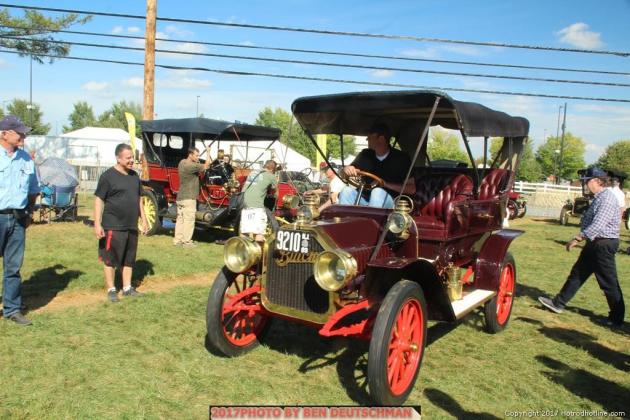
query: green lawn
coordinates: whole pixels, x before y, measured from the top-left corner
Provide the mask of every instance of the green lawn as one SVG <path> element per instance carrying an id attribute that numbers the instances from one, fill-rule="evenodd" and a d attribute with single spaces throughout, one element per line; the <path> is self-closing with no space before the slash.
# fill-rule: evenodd
<path id="1" fill-rule="evenodd" d="M 29 315 L 36 325 L 26 328 L 0 321 L 0 378 L 0 416 L 15 418 L 207 418 L 208 404 L 350 404 L 369 405 L 365 382 L 367 344 L 343 339 L 321 339 L 315 330 L 281 321 L 274 323 L 265 345 L 240 358 L 226 359 L 210 354 L 204 346 L 207 286 L 182 286 L 134 300 L 124 300 L 116 305 L 102 303 L 52 311 L 44 308 Z M 504 418 L 506 411 L 529 410 L 622 410 L 630 414 L 630 335 L 627 323 L 623 330 L 614 332 L 595 323 L 607 314 L 607 303 L 593 278 L 588 281 L 562 316 L 541 309 L 535 300 L 540 293 L 553 294 L 560 288 L 580 250 L 567 253 L 559 242 L 571 238 L 577 231 L 577 225 L 564 227 L 539 219 L 522 219 L 511 225 L 527 232 L 510 247 L 516 258 L 519 284 L 510 326 L 502 334 L 490 335 L 482 331 L 482 316 L 475 313 L 458 325 L 430 324 L 428 345 L 419 379 L 408 403 L 421 405 L 428 418 L 470 417 Z M 101 269 L 96 260 L 96 242 L 91 228 L 80 223 L 63 223 L 33 227 L 29 232 L 26 260 L 23 272 L 25 297 L 44 295 L 49 301 L 77 290 L 103 292 Z M 141 239 L 139 257 L 142 263 L 136 280 L 172 282 L 173 278 L 216 271 L 220 265 L 222 247 L 206 242 L 192 250 L 173 249 L 168 234 Z M 616 262 L 628 305 L 630 290 L 630 256 L 619 254 Z M 630 236 L 624 231 L 625 247 Z"/>

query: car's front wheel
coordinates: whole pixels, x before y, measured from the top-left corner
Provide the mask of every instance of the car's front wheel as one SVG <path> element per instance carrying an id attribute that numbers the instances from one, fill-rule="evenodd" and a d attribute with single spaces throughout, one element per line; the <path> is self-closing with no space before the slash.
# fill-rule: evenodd
<path id="1" fill-rule="evenodd" d="M 487 332 L 494 333 L 500 332 L 507 326 L 511 313 L 513 304 L 516 279 L 516 268 L 513 256 L 508 252 L 504 258 L 501 268 L 499 282 L 499 287 L 497 293 L 492 300 L 486 303 L 484 307 L 485 323 L 485 328 Z"/>
<path id="2" fill-rule="evenodd" d="M 235 274 L 224 266 L 215 279 L 209 293 L 206 316 L 208 344 L 219 353 L 229 357 L 237 356 L 249 351 L 257 346 L 266 333 L 270 324 L 270 318 L 263 311 L 260 295 L 260 283 L 255 276 L 247 274 Z"/>
<path id="3" fill-rule="evenodd" d="M 157 199 L 155 195 L 152 191 L 143 189 L 141 193 L 141 201 L 147 221 L 148 225 L 148 229 L 146 233 L 147 237 L 153 235 L 157 233 L 161 227 L 161 221 L 158 215 L 158 204 Z M 139 218 L 138 227 L 140 229 L 142 229 L 142 222 Z"/>
<path id="4" fill-rule="evenodd" d="M 561 210 L 559 221 L 560 221 L 560 224 L 564 226 L 568 224 L 569 214 L 569 210 L 567 207 L 563 207 Z"/>
<path id="5" fill-rule="evenodd" d="M 514 200 L 509 200 L 507 205 L 508 215 L 509 220 L 512 220 L 516 218 L 518 214 L 518 206 L 516 201 Z"/>
<path id="6" fill-rule="evenodd" d="M 390 289 L 380 307 L 375 321 L 369 348 L 368 361 L 368 378 L 370 393 L 375 402 L 381 405 L 400 405 L 405 401 L 412 390 L 416 381 L 424 353 L 426 342 L 427 316 L 425 297 L 422 290 L 418 284 L 408 280 L 401 280 Z"/>

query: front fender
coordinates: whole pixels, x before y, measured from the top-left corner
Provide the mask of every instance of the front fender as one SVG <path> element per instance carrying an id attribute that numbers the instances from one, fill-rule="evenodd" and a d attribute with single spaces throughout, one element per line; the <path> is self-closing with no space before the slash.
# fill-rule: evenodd
<path id="1" fill-rule="evenodd" d="M 488 237 L 482 246 L 475 263 L 475 287 L 490 290 L 498 290 L 499 286 L 500 273 L 502 264 L 510 244 L 515 238 L 525 233 L 519 230 L 504 229 L 494 233 Z"/>

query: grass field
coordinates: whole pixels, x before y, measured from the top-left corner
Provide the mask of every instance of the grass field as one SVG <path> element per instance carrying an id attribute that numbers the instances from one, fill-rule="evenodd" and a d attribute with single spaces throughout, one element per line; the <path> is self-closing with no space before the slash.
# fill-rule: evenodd
<path id="1" fill-rule="evenodd" d="M 23 272 L 25 297 L 34 326 L 27 328 L 0 321 L 0 416 L 15 418 L 207 418 L 208 405 L 227 404 L 370 404 L 366 388 L 367 344 L 343 339 L 321 339 L 313 329 L 280 321 L 273 324 L 265 345 L 240 358 L 224 359 L 209 353 L 204 346 L 206 300 L 211 273 L 220 267 L 222 247 L 206 241 L 193 250 L 173 249 L 169 233 L 141 239 L 136 279 L 141 289 L 162 283 L 177 286 L 116 304 L 105 303 L 101 269 L 96 260 L 96 243 L 91 228 L 81 223 L 60 223 L 29 228 L 27 251 Z M 557 293 L 580 250 L 567 253 L 561 243 L 577 233 L 577 225 L 563 227 L 543 219 L 524 219 L 511 224 L 527 232 L 510 247 L 517 261 L 518 279 L 517 296 L 509 327 L 501 334 L 491 336 L 482 331 L 482 316 L 476 312 L 457 325 L 430 324 L 429 341 L 419 379 L 408 403 L 421 405 L 427 418 L 505 418 L 507 411 L 532 410 L 587 410 L 630 411 L 630 335 L 628 323 L 618 332 L 598 325 L 607 313 L 606 301 L 593 278 L 588 281 L 562 316 L 543 310 L 535 300 L 541 294 Z M 630 256 L 617 254 L 618 270 L 628 305 L 630 290 Z M 100 296 L 98 300 L 62 307 L 54 303 L 78 292 Z M 207 284 L 187 285 L 183 279 L 208 275 Z M 630 246 L 628 231 L 624 231 L 624 247 Z"/>

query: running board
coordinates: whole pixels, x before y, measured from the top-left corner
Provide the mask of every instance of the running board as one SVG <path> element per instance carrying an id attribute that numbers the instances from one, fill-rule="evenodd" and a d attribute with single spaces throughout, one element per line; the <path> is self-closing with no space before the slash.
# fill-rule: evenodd
<path id="1" fill-rule="evenodd" d="M 456 319 L 459 319 L 486 302 L 490 300 L 496 295 L 495 291 L 481 289 L 478 289 L 466 294 L 462 299 L 451 302 Z"/>

